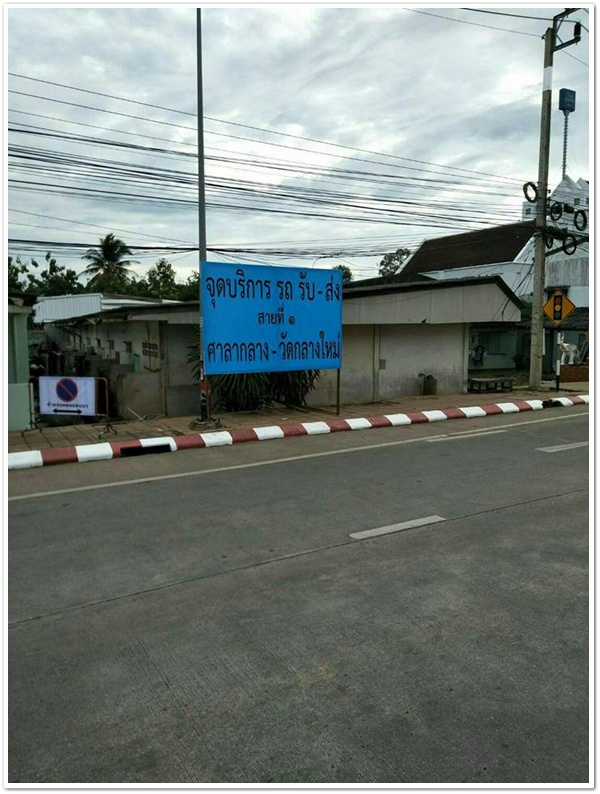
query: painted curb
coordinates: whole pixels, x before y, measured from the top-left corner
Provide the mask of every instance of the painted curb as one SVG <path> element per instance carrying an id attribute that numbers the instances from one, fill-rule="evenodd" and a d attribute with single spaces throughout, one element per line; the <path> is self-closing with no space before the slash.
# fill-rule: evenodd
<path id="1" fill-rule="evenodd" d="M 32 468 L 63 463 L 80 463 L 139 455 L 230 445 L 243 442 L 271 440 L 302 435 L 318 435 L 336 432 L 408 425 L 417 423 L 443 421 L 449 419 L 464 419 L 557 407 L 568 407 L 580 404 L 589 404 L 589 395 L 518 401 L 408 413 L 401 413 L 362 418 L 338 419 L 225 431 L 217 431 L 169 437 L 146 438 L 137 440 L 107 442 L 69 447 L 8 453 L 8 470 Z"/>

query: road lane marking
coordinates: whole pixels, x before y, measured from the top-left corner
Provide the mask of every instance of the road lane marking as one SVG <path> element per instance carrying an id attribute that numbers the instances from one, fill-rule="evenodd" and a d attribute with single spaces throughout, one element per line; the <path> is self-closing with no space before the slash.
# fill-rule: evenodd
<path id="1" fill-rule="evenodd" d="M 216 571 L 195 574 L 181 579 L 168 581 L 154 586 L 144 588 L 65 607 L 41 614 L 33 615 L 7 622 L 8 630 L 28 623 L 74 612 L 81 610 L 158 592 L 164 590 L 189 585 L 207 580 L 286 561 L 352 545 L 354 540 L 344 540 L 323 546 L 310 548 L 278 556 L 247 563 Z M 453 523 L 477 517 L 479 519 L 488 514 L 502 512 L 518 506 L 525 506 L 554 500 L 578 494 L 586 495 L 587 489 L 584 488 L 552 495 L 529 499 L 511 504 L 459 515 L 444 520 Z"/>
<path id="2" fill-rule="evenodd" d="M 552 453 L 564 451 L 582 447 L 589 446 L 589 442 L 576 442 L 553 446 L 541 448 L 536 448 L 536 451 L 540 451 L 548 453 Z"/>
<path id="3" fill-rule="evenodd" d="M 478 438 L 482 436 L 487 436 L 495 434 L 505 433 L 505 430 L 492 430 L 490 431 L 482 431 L 475 433 L 473 431 L 467 434 L 454 434 L 443 437 L 427 439 L 428 442 L 433 443 L 444 441 L 448 441 L 465 439 Z"/>
<path id="4" fill-rule="evenodd" d="M 335 450 L 331 450 L 249 463 L 185 472 L 104 483 L 11 496 L 7 497 L 7 502 L 30 499 L 117 487 L 121 487 L 210 474 L 271 465 L 309 459 L 349 453 L 365 451 L 433 440 L 437 438 L 448 438 L 447 433 L 434 436 L 414 438 Z M 502 429 L 513 428 L 521 428 L 528 425 L 546 422 L 577 419 L 590 414 L 588 410 L 580 413 L 508 423 L 502 425 Z M 473 430 L 464 432 L 477 432 Z"/>
<path id="5" fill-rule="evenodd" d="M 150 483 L 154 482 L 240 470 L 329 456 L 355 452 L 368 451 L 376 449 L 420 442 L 424 441 L 425 437 L 419 437 L 356 447 L 312 453 L 268 460 L 213 468 L 173 474 L 155 476 L 97 484 L 76 487 L 14 496 L 9 496 L 7 501 L 14 501 L 102 489 Z M 440 436 L 432 436 L 436 438 Z"/>
<path id="6" fill-rule="evenodd" d="M 351 533 L 349 536 L 354 539 L 359 540 L 402 531 L 413 528 L 440 522 L 446 521 L 446 518 L 436 515 L 432 515 L 425 517 L 416 519 L 392 525 Z"/>

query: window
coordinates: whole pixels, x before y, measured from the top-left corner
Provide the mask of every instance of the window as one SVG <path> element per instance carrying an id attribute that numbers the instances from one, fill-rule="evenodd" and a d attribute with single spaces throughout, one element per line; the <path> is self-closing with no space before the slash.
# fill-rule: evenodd
<path id="1" fill-rule="evenodd" d="M 483 347 L 487 355 L 507 355 L 510 351 L 510 337 L 504 332 L 479 332 L 479 345 Z"/>
<path id="2" fill-rule="evenodd" d="M 128 341 L 125 341 L 124 344 L 126 353 L 132 353 L 132 343 Z"/>

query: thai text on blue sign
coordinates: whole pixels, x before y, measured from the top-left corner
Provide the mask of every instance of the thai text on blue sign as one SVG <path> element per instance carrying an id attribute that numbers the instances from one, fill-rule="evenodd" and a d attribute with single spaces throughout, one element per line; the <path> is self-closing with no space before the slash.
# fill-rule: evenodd
<path id="1" fill-rule="evenodd" d="M 207 375 L 315 369 L 339 369 L 341 365 L 342 305 L 342 273 L 338 270 L 331 270 L 206 262 L 202 264 L 201 275 L 204 367 Z"/>

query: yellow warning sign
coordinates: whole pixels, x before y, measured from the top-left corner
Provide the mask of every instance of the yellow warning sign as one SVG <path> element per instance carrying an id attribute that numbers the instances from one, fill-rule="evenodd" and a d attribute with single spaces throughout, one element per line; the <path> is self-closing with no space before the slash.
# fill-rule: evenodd
<path id="1" fill-rule="evenodd" d="M 561 290 L 555 290 L 553 294 L 542 308 L 547 317 L 552 321 L 555 326 L 559 326 L 576 307 Z"/>

